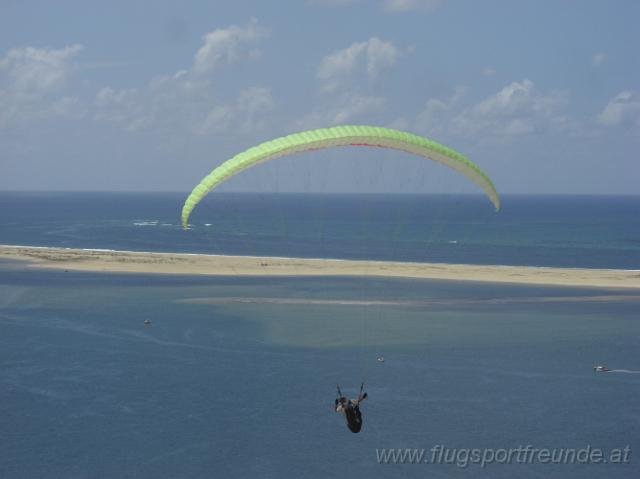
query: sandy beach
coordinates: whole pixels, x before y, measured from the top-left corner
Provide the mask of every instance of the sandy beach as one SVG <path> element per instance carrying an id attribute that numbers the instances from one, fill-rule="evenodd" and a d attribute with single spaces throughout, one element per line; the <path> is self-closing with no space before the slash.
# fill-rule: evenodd
<path id="1" fill-rule="evenodd" d="M 640 271 L 632 270 L 554 268 L 542 267 L 497 266 L 425 263 L 286 258 L 140 252 L 32 247 L 0 245 L 0 259 L 28 261 L 29 267 L 81 271 L 188 275 L 244 276 L 357 276 L 416 278 L 462 281 L 615 288 L 640 288 Z"/>

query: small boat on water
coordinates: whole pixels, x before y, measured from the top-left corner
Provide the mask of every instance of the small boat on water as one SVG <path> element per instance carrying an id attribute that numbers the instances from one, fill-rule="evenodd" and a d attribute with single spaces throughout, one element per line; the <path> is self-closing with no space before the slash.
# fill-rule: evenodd
<path id="1" fill-rule="evenodd" d="M 146 319 L 142 322 L 146 325 L 150 325 L 151 324 L 151 320 L 150 319 Z"/>
<path id="2" fill-rule="evenodd" d="M 609 372 L 613 370 L 604 365 L 597 365 L 593 368 L 595 372 Z"/>
<path id="3" fill-rule="evenodd" d="M 386 362 L 385 361 L 385 358 L 383 356 L 379 356 L 377 359 L 377 362 L 382 363 Z"/>

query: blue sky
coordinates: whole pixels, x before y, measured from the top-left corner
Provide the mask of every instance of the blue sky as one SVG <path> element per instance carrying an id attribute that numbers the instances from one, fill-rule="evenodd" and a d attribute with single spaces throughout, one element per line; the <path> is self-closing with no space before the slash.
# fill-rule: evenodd
<path id="1" fill-rule="evenodd" d="M 637 194 L 640 177 L 640 64 L 639 1 L 577 1 L 351 0 L 146 2 L 0 1 L 0 190 L 113 190 L 188 191 L 215 166 L 236 153 L 267 139 L 303 129 L 341 124 L 371 124 L 398 128 L 422 134 L 464 153 L 488 173 L 501 193 Z M 226 191 L 473 192 L 473 187 L 446 168 L 399 153 L 352 148 L 321 152 L 273 161 L 234 178 L 223 187 Z"/>

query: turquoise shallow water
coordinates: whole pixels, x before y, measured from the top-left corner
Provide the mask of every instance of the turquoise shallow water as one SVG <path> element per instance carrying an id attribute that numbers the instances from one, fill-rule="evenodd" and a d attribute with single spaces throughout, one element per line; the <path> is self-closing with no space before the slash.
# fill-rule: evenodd
<path id="1" fill-rule="evenodd" d="M 0 429 L 0 478 L 52 477 L 273 477 L 321 478 L 338 476 L 397 477 L 636 477 L 640 472 L 640 375 L 625 373 L 595 374 L 591 369 L 595 362 L 626 370 L 640 370 L 638 300 L 627 292 L 425 281 L 345 278 L 203 278 L 51 272 L 26 269 L 18 264 L 0 264 Z M 452 465 L 379 465 L 375 448 L 430 448 L 439 444 L 451 448 L 512 448 L 528 444 L 542 448 L 632 448 L 631 464 L 567 465 L 470 465 L 465 469 Z M 371 398 L 363 405 L 365 423 L 361 435 L 352 435 L 332 409 L 335 383 L 352 393 L 363 378 Z M 375 358 L 382 353 L 387 360 L 380 365 Z"/>

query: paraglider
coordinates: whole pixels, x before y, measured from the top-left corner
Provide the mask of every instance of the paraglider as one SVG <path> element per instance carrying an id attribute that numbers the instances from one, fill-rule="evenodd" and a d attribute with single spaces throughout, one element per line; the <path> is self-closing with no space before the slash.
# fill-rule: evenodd
<path id="1" fill-rule="evenodd" d="M 183 228 L 187 229 L 189 217 L 196 206 L 210 191 L 233 176 L 260 163 L 276 158 L 301 152 L 343 146 L 363 146 L 388 148 L 408 152 L 443 164 L 463 174 L 483 190 L 498 211 L 501 206 L 497 191 L 488 176 L 465 156 L 438 143 L 417 135 L 397 130 L 379 127 L 347 125 L 300 132 L 265 142 L 240 153 L 218 166 L 195 187 L 183 205 L 181 220 Z"/>
<path id="2" fill-rule="evenodd" d="M 360 389 L 359 394 L 357 399 L 349 399 L 342 395 L 339 385 L 337 387 L 337 394 L 338 396 L 335 400 L 335 412 L 344 414 L 346 419 L 349 430 L 353 433 L 359 433 L 362 427 L 362 415 L 359 407 L 361 402 L 365 400 L 368 396 L 366 392 L 363 392 L 364 383 L 362 383 Z"/>
<path id="3" fill-rule="evenodd" d="M 235 175 L 263 162 L 289 155 L 315 150 L 344 146 L 388 148 L 413 154 L 442 164 L 462 174 L 478 186 L 486 195 L 498 212 L 500 208 L 500 198 L 490 178 L 477 166 L 460 153 L 426 138 L 410 133 L 388 128 L 369 126 L 346 125 L 300 132 L 264 142 L 240 153 L 215 168 L 196 185 L 185 201 L 182 209 L 181 222 L 184 229 L 188 229 L 190 216 L 194 209 L 209 192 Z M 364 382 L 356 399 L 350 399 L 342 395 L 338 385 L 338 396 L 335 400 L 334 407 L 335 412 L 344 414 L 349 430 L 354 433 L 359 433 L 363 422 L 359 404 L 367 398 L 367 393 L 363 392 Z M 379 356 L 376 361 L 383 363 L 385 357 Z M 260 266 L 268 266 L 265 262 Z"/>

